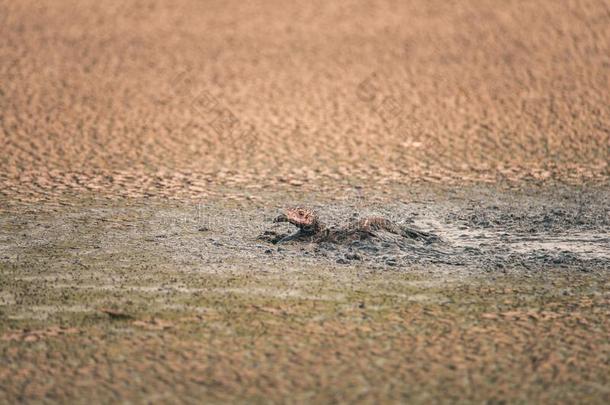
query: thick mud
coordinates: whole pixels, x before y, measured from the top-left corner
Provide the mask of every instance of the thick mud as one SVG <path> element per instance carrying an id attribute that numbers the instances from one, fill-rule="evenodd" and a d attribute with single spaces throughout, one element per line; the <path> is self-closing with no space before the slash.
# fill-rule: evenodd
<path id="1" fill-rule="evenodd" d="M 347 264 L 356 263 L 374 268 L 408 268 L 413 265 L 433 265 L 463 268 L 469 271 L 542 270 L 549 267 L 582 270 L 608 270 L 610 263 L 610 209 L 607 203 L 610 193 L 606 188 L 586 190 L 575 188 L 560 188 L 542 191 L 504 192 L 490 188 L 471 188 L 460 193 L 450 192 L 445 195 L 420 190 L 416 196 L 367 196 L 349 191 L 330 200 L 320 195 L 312 194 L 305 199 L 297 194 L 270 193 L 262 198 L 270 203 L 228 203 L 216 199 L 203 202 L 134 204 L 130 206 L 110 204 L 72 209 L 59 209 L 60 214 L 48 216 L 42 224 L 26 215 L 37 211 L 27 209 L 18 216 L 11 215 L 3 217 L 2 253 L 8 261 L 20 256 L 20 246 L 27 247 L 26 252 L 61 243 L 89 241 L 92 254 L 103 248 L 113 251 L 129 246 L 133 249 L 157 253 L 185 261 L 206 262 L 224 260 L 302 260 L 310 262 Z M 380 229 L 357 238 L 350 238 L 340 241 L 312 240 L 277 242 L 282 238 L 294 233 L 295 227 L 286 223 L 276 223 L 272 221 L 290 201 L 309 204 L 330 229 L 339 230 L 358 219 L 373 216 L 386 218 L 401 227 L 422 231 L 435 237 L 428 239 L 411 238 Z M 400 187 L 396 194 L 412 192 Z M 9 232 L 14 228 L 24 229 L 19 233 Z M 94 232 L 100 225 L 106 232 Z"/>

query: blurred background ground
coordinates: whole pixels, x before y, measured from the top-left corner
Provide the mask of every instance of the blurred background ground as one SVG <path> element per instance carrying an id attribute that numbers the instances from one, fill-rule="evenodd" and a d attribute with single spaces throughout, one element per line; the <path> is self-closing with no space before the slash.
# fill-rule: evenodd
<path id="1" fill-rule="evenodd" d="M 27 199 L 48 199 L 67 190 L 129 196 L 156 195 L 204 195 L 209 183 L 318 185 L 347 179 L 364 183 L 430 181 L 447 182 L 515 180 L 608 181 L 610 13 L 607 1 L 470 1 L 456 3 L 441 1 L 307 3 L 216 1 L 142 2 L 138 1 L 1 1 L 0 6 L 0 141 L 3 153 L 0 159 L 1 193 Z"/>

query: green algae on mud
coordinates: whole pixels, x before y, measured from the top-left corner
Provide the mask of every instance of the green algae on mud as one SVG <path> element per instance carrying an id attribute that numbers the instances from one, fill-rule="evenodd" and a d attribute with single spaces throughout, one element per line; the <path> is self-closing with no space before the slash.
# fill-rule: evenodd
<path id="1" fill-rule="evenodd" d="M 4 306 L 1 351 L 5 366 L 3 400 L 54 398 L 59 401 L 79 399 L 83 394 L 101 401 L 117 399 L 143 401 L 165 393 L 168 399 L 187 398 L 248 401 L 263 397 L 279 401 L 295 398 L 329 402 L 337 399 L 406 400 L 424 401 L 429 396 L 445 395 L 449 398 L 552 401 L 589 400 L 603 402 L 607 387 L 608 279 L 606 274 L 573 274 L 558 270 L 546 275 L 450 276 L 418 270 L 414 274 L 393 270 L 379 274 L 345 267 L 297 266 L 290 272 L 235 273 L 222 278 L 206 274 L 188 290 L 177 280 L 167 282 L 163 288 L 139 288 L 130 282 L 98 295 L 90 285 L 81 289 L 58 285 L 60 293 L 45 294 L 46 307 L 58 309 L 40 320 L 33 316 L 41 310 L 20 301 Z M 103 303 L 131 315 L 132 319 L 116 320 L 96 310 Z M 48 334 L 55 327 L 76 328 L 79 332 Z M 22 290 L 41 291 L 32 281 L 22 281 Z M 14 330 L 29 331 L 15 337 Z M 45 385 L 51 375 L 56 384 Z"/>

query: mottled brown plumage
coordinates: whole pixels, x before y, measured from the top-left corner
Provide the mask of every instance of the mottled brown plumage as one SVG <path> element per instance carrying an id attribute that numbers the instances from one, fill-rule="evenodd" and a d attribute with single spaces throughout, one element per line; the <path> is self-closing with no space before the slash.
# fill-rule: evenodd
<path id="1" fill-rule="evenodd" d="M 302 230 L 314 233 L 319 232 L 321 225 L 315 212 L 309 209 L 300 207 L 293 208 L 286 208 L 283 213 L 274 220 L 274 222 L 288 222 L 296 226 Z"/>
<path id="2" fill-rule="evenodd" d="M 281 243 L 293 240 L 306 240 L 314 242 L 328 242 L 337 243 L 363 239 L 373 236 L 375 231 L 385 231 L 408 238 L 421 240 L 429 242 L 439 239 L 435 236 L 418 230 L 400 226 L 392 221 L 382 217 L 367 217 L 354 222 L 344 227 L 327 227 L 320 221 L 318 216 L 313 210 L 302 207 L 286 208 L 281 215 L 275 218 L 274 222 L 288 222 L 299 228 L 298 232 L 292 235 L 287 236 L 278 240 L 277 243 Z"/>

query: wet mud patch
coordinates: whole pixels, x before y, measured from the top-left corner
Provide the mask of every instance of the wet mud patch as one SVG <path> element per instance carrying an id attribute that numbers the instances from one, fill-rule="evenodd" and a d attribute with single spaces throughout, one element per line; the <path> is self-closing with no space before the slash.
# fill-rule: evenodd
<path id="1" fill-rule="evenodd" d="M 547 268 L 568 268 L 586 271 L 593 269 L 610 269 L 610 212 L 602 200 L 607 191 L 587 199 L 575 194 L 570 198 L 562 193 L 544 198 L 526 196 L 526 204 L 515 201 L 512 196 L 495 196 L 493 201 L 434 202 L 425 206 L 392 202 L 383 206 L 383 213 L 401 229 L 412 229 L 433 236 L 424 240 L 381 229 L 365 233 L 356 238 L 328 241 L 324 239 L 306 238 L 291 240 L 291 226 L 283 224 L 270 224 L 258 238 L 274 246 L 282 246 L 279 251 L 300 251 L 305 255 L 333 260 L 340 264 L 360 262 L 383 267 L 422 265 L 428 264 L 473 267 L 490 271 L 511 269 L 536 270 Z M 352 207 L 340 205 L 317 206 L 320 217 L 331 218 L 331 229 L 349 229 L 349 221 L 362 217 L 360 213 L 351 211 Z"/>

